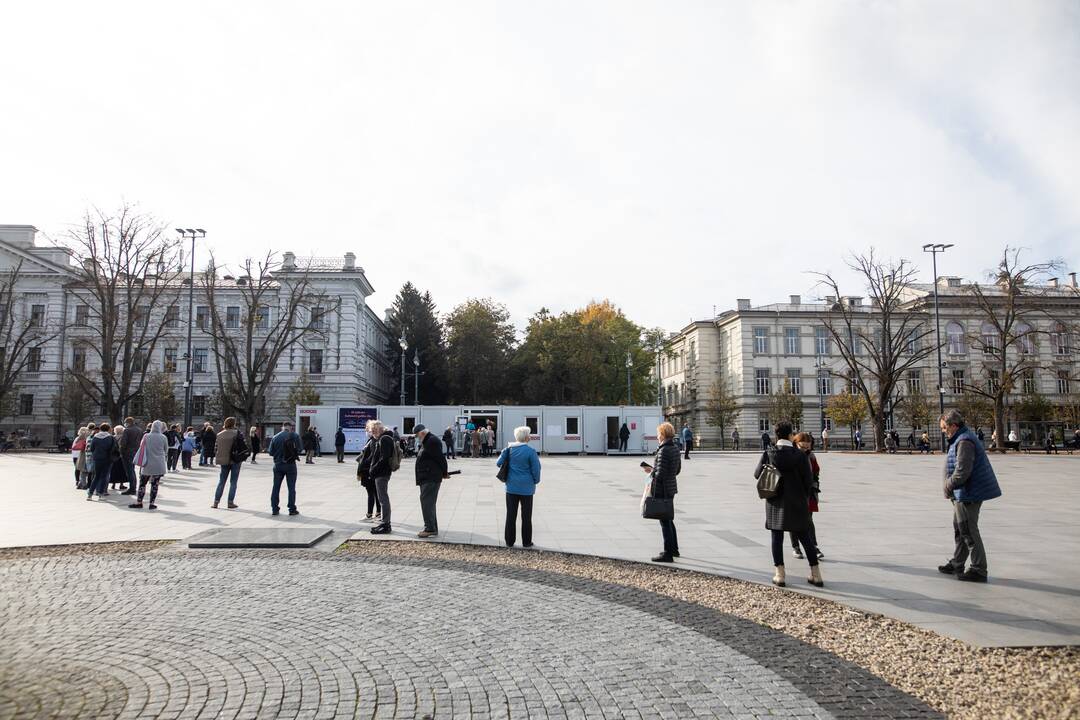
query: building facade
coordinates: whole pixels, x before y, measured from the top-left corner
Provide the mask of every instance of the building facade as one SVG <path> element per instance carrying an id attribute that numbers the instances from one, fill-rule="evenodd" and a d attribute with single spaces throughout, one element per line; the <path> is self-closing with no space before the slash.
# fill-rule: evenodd
<path id="1" fill-rule="evenodd" d="M 718 380 L 724 382 L 740 410 L 733 427 L 724 428 L 725 446 L 730 446 L 732 429 L 739 429 L 743 447 L 758 447 L 762 431 L 771 431 L 778 419 L 771 416 L 775 394 L 786 391 L 798 396 L 804 407 L 799 427 L 816 435 L 833 424 L 826 411 L 828 400 L 848 388 L 848 369 L 826 325 L 827 320 L 839 321 L 838 303 L 843 303 L 857 326 L 863 316 L 868 327 L 877 308 L 857 297 L 827 298 L 821 302 L 806 302 L 793 294 L 787 302 L 753 306 L 749 299 L 737 299 L 737 307 L 709 320 L 692 322 L 670 337 L 663 350 L 660 367 L 662 405 L 666 416 L 676 425 L 690 424 L 702 445 L 720 447 L 720 428 L 710 422 L 709 401 Z M 1079 401 L 1080 354 L 1076 346 L 1080 313 L 1080 293 L 1073 273 L 1068 282 L 1039 287 L 1037 310 L 1026 316 L 1032 333 L 1020 348 L 1030 359 L 1030 366 L 1010 397 L 1010 406 L 1024 396 L 1041 395 L 1052 405 L 1061 406 Z M 957 404 L 974 383 L 983 387 L 995 380 L 987 346 L 989 331 L 968 286 L 960 278 L 944 277 L 937 283 L 942 351 L 942 393 L 946 407 Z M 905 393 L 921 393 L 928 398 L 936 415 L 939 391 L 936 353 L 930 353 L 904 374 L 893 404 L 898 403 Z M 933 284 L 909 285 L 902 311 L 916 315 L 932 331 L 934 305 Z M 840 426 L 830 435 L 842 445 L 852 429 Z M 906 436 L 911 430 L 890 413 L 890 423 Z M 923 342 L 934 344 L 934 334 L 923 337 Z M 936 439 L 936 423 L 930 423 L 930 434 Z M 983 290 L 990 296 L 999 291 L 992 287 Z M 1031 436 L 1029 442 L 1041 442 L 1041 437 Z M 857 340 L 852 349 L 861 353 Z M 868 420 L 863 432 L 870 433 Z"/>
<path id="2" fill-rule="evenodd" d="M 387 331 L 384 323 L 366 301 L 375 292 L 352 252 L 339 259 L 299 259 L 287 251 L 273 279 L 286 285 L 291 277 L 303 275 L 315 293 L 334 299 L 334 308 L 317 318 L 321 331 L 307 336 L 287 350 L 277 362 L 262 416 L 266 423 L 294 415 L 286 401 L 291 385 L 305 372 L 324 403 L 375 404 L 389 400 L 391 373 L 385 355 Z M 0 225 L 0 273 L 18 268 L 16 313 L 47 330 L 49 340 L 35 353 L 17 379 L 11 413 L 2 420 L 4 431 L 18 430 L 51 444 L 57 431 L 70 430 L 61 419 L 57 397 L 69 372 L 94 372 L 97 356 L 89 345 L 100 336 L 91 326 L 96 315 L 79 283 L 79 273 L 66 249 L 36 245 L 34 226 Z M 158 305 L 165 318 L 165 328 L 146 361 L 149 372 L 162 372 L 172 380 L 182 407 L 187 362 L 188 300 L 193 280 L 185 273 L 182 282 L 168 289 Z M 209 419 L 207 404 L 219 387 L 212 336 L 208 329 L 209 306 L 199 272 L 194 277 L 192 344 L 192 396 L 193 422 Z M 215 301 L 228 329 L 240 325 L 243 286 L 250 278 L 225 275 L 215 281 Z M 267 295 L 266 308 L 253 332 L 266 334 L 277 320 L 284 291 Z M 139 416 L 138 407 L 127 407 L 125 412 Z"/>

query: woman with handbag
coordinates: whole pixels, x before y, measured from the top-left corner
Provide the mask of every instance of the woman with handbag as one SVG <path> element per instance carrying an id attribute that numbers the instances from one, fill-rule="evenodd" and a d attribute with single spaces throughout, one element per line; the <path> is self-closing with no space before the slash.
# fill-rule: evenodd
<path id="1" fill-rule="evenodd" d="M 795 436 L 794 441 L 795 446 L 807 455 L 810 462 L 813 479 L 813 483 L 810 495 L 808 499 L 808 508 L 810 513 L 809 528 L 809 535 L 816 549 L 818 559 L 824 559 L 824 555 L 820 548 L 816 535 L 816 530 L 813 519 L 813 514 L 818 512 L 818 499 L 820 491 L 820 467 L 817 459 L 813 451 L 814 445 L 813 438 L 808 432 L 800 432 Z M 789 533 L 793 551 L 793 556 L 798 559 L 803 559 L 804 555 L 800 548 L 798 538 L 795 533 Z"/>
<path id="2" fill-rule="evenodd" d="M 794 533 L 803 545 L 811 570 L 808 583 L 821 588 L 824 584 L 821 577 L 816 547 L 809 533 L 810 518 L 809 503 L 813 485 L 813 475 L 808 455 L 795 447 L 791 441 L 792 425 L 788 422 L 781 422 L 776 427 L 777 444 L 763 453 L 754 474 L 757 480 L 766 472 L 778 472 L 780 479 L 774 490 L 766 497 L 766 527 L 772 533 L 772 551 L 775 573 L 772 580 L 775 585 L 782 587 L 786 585 L 783 551 L 785 531 Z"/>
<path id="3" fill-rule="evenodd" d="M 148 509 L 153 510 L 157 509 L 156 500 L 161 479 L 167 472 L 168 442 L 164 434 L 165 428 L 165 423 L 159 419 L 152 423 L 150 432 L 143 435 L 140 446 L 133 463 L 141 469 L 136 501 L 127 507 L 137 509 L 142 509 L 147 483 L 151 484 Z"/>
<path id="4" fill-rule="evenodd" d="M 678 491 L 677 486 L 677 476 L 681 470 L 681 459 L 679 449 L 675 442 L 676 430 L 670 422 L 664 422 L 657 427 L 657 437 L 660 443 L 656 451 L 654 465 L 642 464 L 643 469 L 651 478 L 649 496 L 655 499 L 671 501 L 672 511 L 672 518 L 659 517 L 664 546 L 662 553 L 652 558 L 654 562 L 670 563 L 680 555 L 676 530 L 673 520 L 673 500 Z"/>
<path id="5" fill-rule="evenodd" d="M 515 441 L 510 443 L 500 454 L 496 462 L 499 469 L 496 477 L 505 484 L 506 500 L 506 519 L 504 529 L 504 537 L 507 547 L 513 547 L 516 541 L 516 531 L 518 507 L 521 511 L 521 531 L 523 548 L 533 547 L 532 530 L 532 513 L 535 488 L 540 481 L 541 473 L 541 465 L 536 451 L 528 444 L 531 434 L 530 427 L 522 426 L 514 429 Z"/>
<path id="6" fill-rule="evenodd" d="M 381 522 L 381 508 L 374 479 L 370 475 L 370 470 L 373 454 L 378 440 L 374 435 L 374 420 L 368 420 L 365 427 L 368 438 L 357 460 L 358 464 L 357 475 L 361 486 L 365 489 L 367 497 L 367 510 L 364 521 Z"/>

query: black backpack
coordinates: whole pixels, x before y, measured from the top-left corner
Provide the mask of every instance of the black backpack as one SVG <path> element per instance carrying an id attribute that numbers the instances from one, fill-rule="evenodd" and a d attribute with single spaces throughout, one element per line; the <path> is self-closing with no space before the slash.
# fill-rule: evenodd
<path id="1" fill-rule="evenodd" d="M 233 441 L 230 452 L 230 463 L 235 464 L 245 462 L 250 456 L 250 450 L 247 442 L 242 432 L 238 431 Z"/>
<path id="2" fill-rule="evenodd" d="M 283 455 L 283 459 L 285 463 L 294 463 L 300 458 L 300 451 L 294 437 L 290 437 L 284 442 Z"/>

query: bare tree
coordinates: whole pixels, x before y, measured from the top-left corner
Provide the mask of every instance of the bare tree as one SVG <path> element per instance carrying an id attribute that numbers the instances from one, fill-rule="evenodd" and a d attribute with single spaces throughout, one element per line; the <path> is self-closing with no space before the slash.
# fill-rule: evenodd
<path id="1" fill-rule="evenodd" d="M 0 274 L 0 408 L 10 408 L 20 375 L 26 370 L 37 371 L 42 359 L 43 348 L 58 334 L 58 328 L 48 320 L 44 312 L 24 303 L 18 287 L 22 265 L 21 260 L 16 266 Z"/>
<path id="2" fill-rule="evenodd" d="M 709 394 L 705 404 L 706 419 L 710 424 L 720 427 L 720 448 L 724 450 L 725 444 L 726 427 L 735 423 L 741 411 L 738 405 L 738 399 L 732 391 L 730 384 L 725 375 L 719 375 L 711 386 Z"/>
<path id="3" fill-rule="evenodd" d="M 837 279 L 831 273 L 814 273 L 838 301 L 826 316 L 824 323 L 846 366 L 854 390 L 864 398 L 874 430 L 875 450 L 883 451 L 885 427 L 891 401 L 907 370 L 918 365 L 935 350 L 934 329 L 926 314 L 906 308 L 909 286 L 916 278 L 916 270 L 909 261 L 902 259 L 897 262 L 879 260 L 872 249 L 866 255 L 852 255 L 846 264 L 864 281 L 870 302 L 868 307 L 845 301 Z"/>
<path id="4" fill-rule="evenodd" d="M 988 286 L 973 282 L 968 291 L 976 306 L 981 322 L 978 331 L 968 336 L 973 349 L 981 351 L 985 375 L 982 379 L 965 382 L 963 389 L 989 400 L 993 405 L 993 422 L 996 440 L 995 449 L 1005 452 L 1005 425 L 1009 397 L 1022 383 L 1025 373 L 1034 372 L 1039 365 L 1036 343 L 1038 332 L 1037 321 L 1045 316 L 1043 304 L 1047 294 L 1046 287 L 1038 285 L 1038 280 L 1045 278 L 1059 263 L 1051 262 L 1020 265 L 1020 250 L 1006 247 L 997 269 L 988 275 L 992 281 Z"/>
<path id="5" fill-rule="evenodd" d="M 309 271 L 282 272 L 282 265 L 271 252 L 260 261 L 246 259 L 236 281 L 223 281 L 212 261 L 201 283 L 209 306 L 209 324 L 204 330 L 210 335 L 216 366 L 223 412 L 234 412 L 241 417 L 245 425 L 253 423 L 263 413 L 279 360 L 293 348 L 328 335 L 332 318 L 338 314 L 340 299 L 329 296 L 313 286 Z M 229 307 L 237 308 L 230 316 Z"/>
<path id="6" fill-rule="evenodd" d="M 65 241 L 79 262 L 78 277 L 68 288 L 76 300 L 88 307 L 83 320 L 76 314 L 76 326 L 70 335 L 97 360 L 81 368 L 73 368 L 72 373 L 83 389 L 102 409 L 112 422 L 119 422 L 129 402 L 138 392 L 147 374 L 150 356 L 171 321 L 164 307 L 174 299 L 179 275 L 176 242 L 165 234 L 164 227 L 151 217 L 125 204 L 113 215 L 97 210 L 85 215 L 82 224 L 70 230 Z"/>

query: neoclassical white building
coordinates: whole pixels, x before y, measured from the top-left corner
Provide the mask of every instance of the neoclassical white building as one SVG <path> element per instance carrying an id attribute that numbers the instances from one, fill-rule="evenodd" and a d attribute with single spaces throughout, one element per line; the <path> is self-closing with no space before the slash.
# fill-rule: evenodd
<path id="1" fill-rule="evenodd" d="M 824 325 L 826 318 L 837 318 L 836 303 L 844 303 L 855 316 L 872 314 L 875 309 L 859 297 L 829 298 L 809 303 L 794 294 L 785 302 L 754 306 L 749 299 L 738 299 L 736 308 L 718 314 L 715 318 L 691 322 L 669 338 L 659 363 L 664 414 L 677 424 L 688 423 L 707 446 L 718 446 L 720 430 L 709 422 L 706 405 L 714 382 L 723 376 L 738 403 L 739 415 L 736 424 L 745 447 L 760 447 L 760 433 L 776 424 L 769 411 L 771 396 L 786 386 L 801 397 L 804 410 L 800 427 L 817 435 L 832 422 L 824 413 L 829 397 L 842 392 L 846 367 Z M 1080 293 L 1074 272 L 1066 282 L 1053 281 L 1040 289 L 1039 309 L 1028 318 L 1034 331 L 1022 349 L 1032 360 L 1033 367 L 1025 373 L 1012 399 L 1036 392 L 1055 405 L 1080 392 L 1080 351 L 1077 347 L 1077 331 L 1080 320 Z M 938 282 L 945 405 L 954 404 L 971 383 L 994 383 L 992 366 L 984 349 L 989 333 L 971 296 L 970 286 L 957 277 L 941 277 Z M 906 374 L 899 392 L 919 391 L 936 407 L 938 384 L 936 354 L 931 354 Z M 907 290 L 904 310 L 925 315 L 933 323 L 933 284 L 912 284 Z M 730 443 L 731 426 L 724 431 L 726 443 Z M 846 437 L 847 428 L 833 437 Z M 991 286 L 986 293 L 1001 292 Z"/>
<path id="2" fill-rule="evenodd" d="M 387 332 L 384 322 L 367 303 L 374 290 L 352 252 L 340 258 L 297 258 L 293 252 L 284 252 L 278 276 L 304 272 L 315 291 L 335 299 L 338 308 L 325 316 L 325 331 L 294 346 L 278 361 L 263 421 L 277 422 L 294 414 L 285 402 L 291 384 L 305 370 L 325 404 L 376 404 L 389 400 L 392 379 L 385 355 Z M 28 225 L 0 225 L 0 272 L 20 267 L 16 311 L 25 318 L 34 318 L 55 337 L 42 347 L 18 378 L 12 410 L 14 414 L 1 419 L 3 431 L 16 429 L 51 443 L 60 423 L 55 403 L 66 373 L 73 368 L 92 370 L 96 355 L 86 347 L 95 337 L 82 296 L 74 289 L 78 276 L 67 249 L 36 244 L 36 228 Z M 183 403 L 189 284 L 177 285 L 174 298 L 162 303 L 168 322 L 148 361 L 150 370 L 168 373 L 174 382 L 178 402 Z M 205 330 L 208 307 L 196 272 L 194 298 L 192 407 L 194 422 L 202 421 L 208 399 L 218 387 L 211 338 Z M 248 278 L 227 276 L 217 280 L 218 312 L 230 323 L 243 305 L 238 287 Z M 275 306 L 270 301 L 264 322 L 268 329 L 275 321 Z M 235 309 L 229 298 L 236 297 Z"/>

